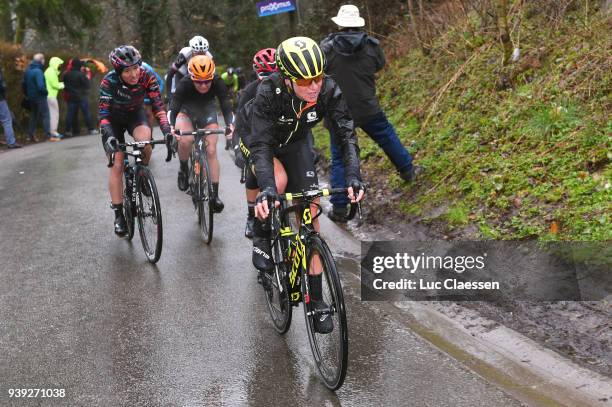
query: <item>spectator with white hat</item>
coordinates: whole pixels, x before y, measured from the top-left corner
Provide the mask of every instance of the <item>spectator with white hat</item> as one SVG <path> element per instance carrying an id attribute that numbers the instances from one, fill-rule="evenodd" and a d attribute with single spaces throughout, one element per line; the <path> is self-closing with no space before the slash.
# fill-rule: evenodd
<path id="1" fill-rule="evenodd" d="M 325 55 L 327 63 L 325 71 L 338 83 L 356 126 L 364 130 L 383 150 L 394 165 L 402 179 L 407 182 L 412 182 L 415 177 L 415 171 L 410 154 L 400 141 L 393 127 L 382 110 L 376 97 L 375 74 L 385 66 L 385 57 L 378 40 L 370 36 L 359 28 L 366 24 L 355 5 L 342 5 L 336 16 L 330 19 L 341 29 L 327 36 L 320 44 Z M 332 162 L 331 179 L 332 187 L 344 187 L 344 171 L 341 150 L 332 129 L 329 125 Z M 343 196 L 337 195 L 332 198 L 333 210 L 329 215 L 332 220 L 341 221 L 346 219 L 348 201 Z"/>

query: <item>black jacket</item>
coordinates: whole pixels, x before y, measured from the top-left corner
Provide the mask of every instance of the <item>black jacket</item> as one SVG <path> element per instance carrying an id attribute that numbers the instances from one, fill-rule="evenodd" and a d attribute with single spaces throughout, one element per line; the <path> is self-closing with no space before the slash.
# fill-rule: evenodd
<path id="1" fill-rule="evenodd" d="M 80 60 L 79 63 L 73 62 L 72 69 L 65 74 L 63 79 L 65 87 L 65 92 L 67 92 L 69 102 L 79 102 L 82 100 L 87 99 L 90 86 L 90 82 L 85 73 L 80 70 L 81 67 Z"/>
<path id="2" fill-rule="evenodd" d="M 235 129 L 236 134 L 246 146 L 250 146 L 250 120 L 249 113 L 251 108 L 244 108 L 248 103 L 255 98 L 258 86 L 260 81 L 257 79 L 246 85 L 247 86 L 238 92 L 238 100 L 236 112 Z"/>
<path id="3" fill-rule="evenodd" d="M 349 30 L 330 34 L 320 44 L 327 60 L 325 70 L 338 84 L 342 90 L 344 97 L 357 126 L 367 123 L 368 119 L 382 111 L 376 97 L 375 80 L 375 73 L 385 66 L 385 58 L 378 40 L 359 30 Z"/>
<path id="4" fill-rule="evenodd" d="M 263 189 L 269 187 L 275 188 L 273 161 L 274 151 L 288 144 L 305 138 L 311 129 L 324 118 L 334 127 L 334 132 L 338 137 L 342 152 L 345 170 L 345 178 L 348 183 L 356 179 L 360 180 L 360 173 L 357 140 L 354 130 L 354 124 L 343 98 L 341 90 L 331 78 L 325 76 L 317 102 L 310 106 L 290 92 L 278 72 L 264 79 L 259 84 L 255 98 L 252 102 L 246 104 L 245 108 L 250 109 L 247 113 L 251 123 L 250 142 L 251 158 L 254 162 L 259 186 Z"/>

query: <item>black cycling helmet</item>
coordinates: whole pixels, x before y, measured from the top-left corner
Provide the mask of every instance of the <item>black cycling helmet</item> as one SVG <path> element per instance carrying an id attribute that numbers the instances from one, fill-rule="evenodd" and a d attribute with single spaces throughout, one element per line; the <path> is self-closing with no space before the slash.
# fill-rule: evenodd
<path id="1" fill-rule="evenodd" d="M 109 60 L 111 64 L 118 73 L 121 73 L 122 70 L 128 67 L 135 65 L 139 65 L 143 62 L 140 54 L 138 50 L 134 47 L 130 45 L 123 45 L 114 49 L 109 55 Z"/>

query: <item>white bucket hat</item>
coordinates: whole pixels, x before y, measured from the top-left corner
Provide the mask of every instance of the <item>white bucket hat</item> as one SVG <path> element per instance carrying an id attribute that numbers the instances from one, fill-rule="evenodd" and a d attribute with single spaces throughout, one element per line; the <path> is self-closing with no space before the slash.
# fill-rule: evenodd
<path id="1" fill-rule="evenodd" d="M 336 24 L 341 27 L 345 28 L 358 27 L 362 27 L 366 24 L 364 20 L 359 14 L 359 9 L 355 6 L 350 4 L 341 6 L 336 17 L 332 17 L 331 20 Z"/>

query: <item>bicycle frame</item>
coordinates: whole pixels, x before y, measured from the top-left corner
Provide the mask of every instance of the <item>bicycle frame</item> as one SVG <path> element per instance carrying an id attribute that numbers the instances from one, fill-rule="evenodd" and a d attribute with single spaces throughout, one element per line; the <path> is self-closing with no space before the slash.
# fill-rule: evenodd
<path id="1" fill-rule="evenodd" d="M 304 275 L 308 271 L 306 262 L 307 258 L 306 247 L 305 242 L 314 234 L 319 234 L 314 229 L 312 225 L 313 221 L 321 214 L 320 205 L 313 202 L 309 198 L 294 205 L 282 207 L 279 214 L 280 226 L 278 231 L 273 231 L 274 237 L 273 244 L 275 244 L 277 239 L 281 241 L 281 247 L 285 253 L 283 255 L 283 261 L 289 261 L 290 268 L 288 273 L 289 289 L 291 290 L 290 297 L 292 305 L 297 306 L 302 300 L 300 283 Z M 296 213 L 296 221 L 298 213 L 300 221 L 296 231 L 294 231 L 291 224 L 292 220 L 288 218 L 291 213 Z M 320 208 L 317 214 L 313 219 L 310 207 L 313 204 Z M 279 211 L 276 208 L 272 211 Z M 309 299 L 305 298 L 307 303 Z"/>

